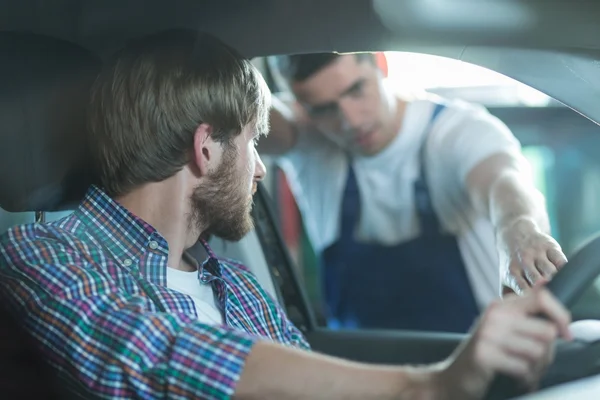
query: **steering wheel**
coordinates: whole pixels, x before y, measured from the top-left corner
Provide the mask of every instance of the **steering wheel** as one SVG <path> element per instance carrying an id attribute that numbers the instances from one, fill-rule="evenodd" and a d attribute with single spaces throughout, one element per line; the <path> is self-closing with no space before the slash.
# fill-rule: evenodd
<path id="1" fill-rule="evenodd" d="M 600 273 L 600 235 L 592 239 L 583 246 L 571 257 L 569 261 L 552 279 L 546 286 L 555 297 L 566 307 L 571 310 L 589 286 Z M 600 343 L 565 342 L 561 341 L 557 344 L 555 361 L 546 373 L 542 387 L 548 387 L 560 383 L 600 373 Z M 497 377 L 490 387 L 486 400 L 502 400 L 526 394 L 517 381 L 507 376 L 502 375 Z M 585 365 L 578 363 L 580 368 L 573 372 L 573 362 L 568 363 L 569 367 L 565 363 L 565 359 L 586 359 Z M 572 368 L 568 374 L 556 370 L 561 368 Z M 552 381 L 557 376 L 561 376 L 560 382 Z"/>
<path id="2" fill-rule="evenodd" d="M 571 259 L 554 277 L 546 286 L 561 303 L 570 309 L 575 305 L 584 292 L 600 273 L 600 235 L 589 241 L 574 254 Z"/>

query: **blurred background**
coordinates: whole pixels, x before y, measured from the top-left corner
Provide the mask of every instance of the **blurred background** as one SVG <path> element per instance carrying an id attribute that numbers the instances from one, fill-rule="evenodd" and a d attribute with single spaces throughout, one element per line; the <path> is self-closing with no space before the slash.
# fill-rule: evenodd
<path id="1" fill-rule="evenodd" d="M 559 241 L 568 256 L 600 229 L 600 158 L 597 153 L 600 148 L 600 127 L 542 93 L 507 77 L 486 69 L 452 59 L 428 55 L 402 52 L 387 52 L 389 79 L 400 92 L 416 93 L 425 91 L 438 94 L 448 98 L 457 98 L 485 105 L 492 113 L 504 121 L 521 142 L 526 156 L 531 166 L 538 187 L 546 197 L 554 237 Z M 303 228 L 302 219 L 283 174 L 266 156 L 264 161 L 270 170 L 265 184 L 271 195 L 281 231 L 295 265 L 318 316 L 321 306 L 320 286 L 317 260 Z M 9 213 L 0 209 L 0 233 L 12 225 L 34 221 L 34 213 Z M 600 286 L 594 285 L 581 307 L 594 307 L 598 303 L 589 296 L 600 299 Z M 274 91 L 279 90 L 267 71 L 268 59 L 257 59 L 253 62 L 264 72 Z M 69 213 L 47 213 L 46 220 L 54 220 Z"/>
<path id="2" fill-rule="evenodd" d="M 447 98 L 456 98 L 484 105 L 507 125 L 522 144 L 524 153 L 531 166 L 537 186 L 546 197 L 553 235 L 561 245 L 568 256 L 600 230 L 600 158 L 597 153 L 600 148 L 600 127 L 557 101 L 530 87 L 493 71 L 453 59 L 423 54 L 400 52 L 385 52 L 389 69 L 389 79 L 399 92 L 410 94 L 424 91 L 437 94 Z M 282 172 L 267 158 L 272 170 L 267 184 L 274 201 L 283 235 L 318 315 L 321 302 L 318 263 L 302 224 L 302 219 Z M 581 303 L 581 307 L 595 307 L 600 296 L 600 286 L 594 286 Z M 259 66 L 265 60 L 256 60 Z"/>

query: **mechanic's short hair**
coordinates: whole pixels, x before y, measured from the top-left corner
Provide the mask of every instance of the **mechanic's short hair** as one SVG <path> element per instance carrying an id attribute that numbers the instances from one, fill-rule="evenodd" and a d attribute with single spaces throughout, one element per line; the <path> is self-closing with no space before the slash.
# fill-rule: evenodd
<path id="1" fill-rule="evenodd" d="M 281 75 L 290 82 L 300 82 L 305 80 L 341 57 L 349 55 L 335 53 L 314 53 L 310 54 L 300 54 L 285 56 L 281 56 L 278 62 Z M 363 61 L 367 60 L 375 63 L 375 56 L 371 53 L 355 53 L 350 55 L 356 57 L 358 61 Z"/>
<path id="2" fill-rule="evenodd" d="M 212 138 L 227 146 L 249 124 L 255 124 L 260 134 L 268 129 L 268 115 L 270 104 L 270 93 L 262 77 L 253 65 L 234 50 L 208 34 L 174 29 L 133 41 L 120 51 L 99 75 L 92 89 L 89 117 L 90 145 L 101 186 L 110 196 L 123 196 L 141 184 L 162 181 L 176 174 L 190 161 L 194 133 L 202 122 L 213 127 Z"/>

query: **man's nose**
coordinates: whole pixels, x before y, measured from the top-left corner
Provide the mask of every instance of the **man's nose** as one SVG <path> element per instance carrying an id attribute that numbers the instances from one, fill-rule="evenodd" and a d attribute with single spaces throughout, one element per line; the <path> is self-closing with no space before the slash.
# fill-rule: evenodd
<path id="1" fill-rule="evenodd" d="M 254 177 L 255 181 L 262 181 L 266 176 L 267 172 L 266 167 L 262 161 L 262 160 L 256 149 L 255 150 L 256 164 Z"/>
<path id="2" fill-rule="evenodd" d="M 362 114 L 359 102 L 352 99 L 345 99 L 340 101 L 339 108 L 341 122 L 343 130 L 351 129 L 355 130 L 360 128 L 362 123 Z"/>

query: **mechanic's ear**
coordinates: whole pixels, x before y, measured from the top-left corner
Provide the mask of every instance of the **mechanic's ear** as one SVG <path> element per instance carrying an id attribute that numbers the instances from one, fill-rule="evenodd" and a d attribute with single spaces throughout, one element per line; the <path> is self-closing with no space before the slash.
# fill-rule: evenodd
<path id="1" fill-rule="evenodd" d="M 194 135 L 193 162 L 195 168 L 193 169 L 201 176 L 207 176 L 210 171 L 215 169 L 220 163 L 223 149 L 221 144 L 213 140 L 212 134 L 213 130 L 212 126 L 203 122 L 197 129 Z"/>
<path id="2" fill-rule="evenodd" d="M 374 54 L 377 67 L 381 70 L 384 78 L 388 78 L 388 65 L 387 58 L 384 52 L 378 52 Z"/>

